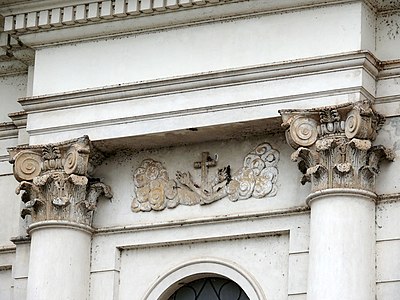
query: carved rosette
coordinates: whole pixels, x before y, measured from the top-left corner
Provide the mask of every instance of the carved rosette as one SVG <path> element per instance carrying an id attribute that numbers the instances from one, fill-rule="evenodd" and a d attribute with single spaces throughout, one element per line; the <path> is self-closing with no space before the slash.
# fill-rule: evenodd
<path id="1" fill-rule="evenodd" d="M 394 160 L 394 155 L 392 151 L 382 146 L 371 146 L 376 136 L 378 131 L 384 122 L 384 118 L 374 110 L 369 101 L 361 101 L 356 103 L 308 110 L 284 110 L 280 111 L 283 121 L 282 126 L 286 127 L 286 137 L 289 144 L 296 150 L 292 155 L 292 160 L 298 162 L 298 166 L 303 175 L 301 183 L 311 182 L 312 192 L 333 188 L 351 188 L 367 190 L 374 193 L 376 176 L 379 172 L 379 164 L 383 159 Z"/>
<path id="2" fill-rule="evenodd" d="M 93 212 L 96 207 L 98 196 L 103 195 L 108 198 L 113 197 L 110 188 L 99 180 L 90 176 L 90 172 L 93 168 L 91 155 L 100 156 L 92 146 L 88 137 L 85 136 L 81 138 L 61 143 L 36 146 L 23 146 L 9 149 L 10 161 L 13 165 L 14 176 L 20 182 L 16 190 L 17 195 L 23 190 L 22 199 L 25 205 L 20 215 L 24 218 L 29 214 L 32 218 L 32 223 L 49 220 L 63 220 L 91 226 Z"/>

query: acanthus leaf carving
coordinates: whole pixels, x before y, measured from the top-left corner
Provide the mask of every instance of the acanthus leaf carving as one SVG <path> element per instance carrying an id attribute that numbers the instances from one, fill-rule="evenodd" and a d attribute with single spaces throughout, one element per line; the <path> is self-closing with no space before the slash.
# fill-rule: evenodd
<path id="1" fill-rule="evenodd" d="M 93 148 L 88 137 L 85 136 L 81 138 L 56 144 L 32 146 L 23 146 L 9 149 L 11 158 L 10 162 L 14 164 L 14 176 L 20 183 L 16 190 L 17 195 L 23 190 L 22 201 L 26 204 L 21 213 L 22 218 L 31 214 L 33 223 L 48 220 L 65 220 L 91 226 L 92 212 L 96 206 L 97 200 L 101 194 L 110 199 L 112 195 L 110 188 L 104 184 L 90 177 L 88 173 L 90 156 Z"/>
<path id="2" fill-rule="evenodd" d="M 298 131 L 297 123 L 310 123 L 310 120 L 317 120 L 317 126 L 318 136 L 312 144 L 300 140 L 299 144 L 293 145 L 293 139 L 287 137 L 287 143 L 297 150 L 292 154 L 292 160 L 297 161 L 300 171 L 304 174 L 301 183 L 311 182 L 312 192 L 330 188 L 351 188 L 364 189 L 373 192 L 375 187 L 375 178 L 379 170 L 379 162 L 384 159 L 393 160 L 393 152 L 382 146 L 371 146 L 380 128 L 383 124 L 385 118 L 376 112 L 369 101 L 361 101 L 355 103 L 317 109 L 301 110 L 280 110 L 283 122 L 282 126 L 287 127 L 287 131 L 293 136 L 292 131 Z"/>
<path id="3" fill-rule="evenodd" d="M 267 142 L 259 146 L 245 157 L 243 163 L 243 167 L 233 174 L 229 165 L 217 170 L 214 176 L 209 181 L 208 168 L 216 165 L 217 157 L 211 158 L 208 152 L 202 152 L 202 161 L 194 163 L 195 168 L 201 169 L 202 177 L 201 183 L 195 182 L 190 172 L 176 171 L 176 179 L 170 179 L 167 171 L 164 166 L 160 162 L 150 159 L 145 159 L 135 171 L 133 178 L 135 189 L 135 196 L 132 202 L 132 211 L 136 212 L 153 210 L 158 211 L 168 208 L 173 208 L 179 205 L 202 205 L 209 204 L 227 197 L 232 201 L 243 200 L 253 197 L 258 198 L 271 197 L 275 195 L 277 191 L 276 185 L 278 173 L 277 165 L 279 161 L 279 152 L 271 147 Z"/>

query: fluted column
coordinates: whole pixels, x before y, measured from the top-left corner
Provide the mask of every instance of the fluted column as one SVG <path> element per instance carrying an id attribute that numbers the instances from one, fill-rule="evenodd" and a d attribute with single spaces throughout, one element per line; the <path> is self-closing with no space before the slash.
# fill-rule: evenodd
<path id="1" fill-rule="evenodd" d="M 39 146 L 25 146 L 9 149 L 11 160 L 14 166 L 14 176 L 20 182 L 16 190 L 18 195 L 22 190 L 22 201 L 26 204 L 20 215 L 25 218 L 30 214 L 32 222 L 27 231 L 31 236 L 31 247 L 28 277 L 27 300 L 48 299 L 71 299 L 82 300 L 88 298 L 89 284 L 91 237 L 92 231 L 91 225 L 93 212 L 96 207 L 98 196 L 103 195 L 110 198 L 111 194 L 110 188 L 90 175 L 94 167 L 101 162 L 102 155 L 94 150 L 87 136 L 62 143 Z"/>
<path id="2" fill-rule="evenodd" d="M 356 103 L 310 110 L 281 110 L 283 126 L 287 127 L 286 136 L 288 143 L 296 150 L 292 155 L 292 160 L 298 162 L 299 169 L 303 174 L 301 183 L 311 182 L 311 192 L 306 200 L 311 208 L 309 265 L 307 300 L 375 300 L 375 179 L 379 171 L 379 164 L 382 159 L 393 160 L 393 153 L 382 146 L 373 146 L 372 143 L 384 121 L 383 117 L 374 111 L 369 101 L 363 101 Z"/>

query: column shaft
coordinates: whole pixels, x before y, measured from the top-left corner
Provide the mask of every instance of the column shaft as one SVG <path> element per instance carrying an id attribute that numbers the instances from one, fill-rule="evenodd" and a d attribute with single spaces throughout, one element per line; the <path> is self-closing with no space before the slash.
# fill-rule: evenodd
<path id="1" fill-rule="evenodd" d="M 328 190 L 313 198 L 311 202 L 310 246 L 308 288 L 307 300 L 375 300 L 375 204 L 371 195 L 365 192 L 360 194 L 349 190 L 347 194 L 340 191 L 333 192 Z"/>
<path id="2" fill-rule="evenodd" d="M 72 300 L 83 300 L 88 299 L 89 285 L 90 261 L 91 233 L 75 226 L 58 226 L 51 222 L 37 227 L 30 232 L 31 236 L 31 247 L 27 293 L 27 300 L 49 299 Z"/>
<path id="3" fill-rule="evenodd" d="M 299 170 L 303 173 L 301 183 L 311 182 L 311 195 L 306 199 L 311 208 L 308 286 L 307 300 L 375 300 L 375 274 L 375 187 L 376 177 L 379 173 L 379 165 L 382 160 L 394 160 L 394 153 L 382 145 L 372 145 L 384 121 L 384 117 L 375 111 L 370 101 L 366 100 L 352 103 L 313 109 L 281 110 L 283 125 L 287 127 L 286 135 L 287 141 L 295 150 L 290 158 L 298 163 Z"/>

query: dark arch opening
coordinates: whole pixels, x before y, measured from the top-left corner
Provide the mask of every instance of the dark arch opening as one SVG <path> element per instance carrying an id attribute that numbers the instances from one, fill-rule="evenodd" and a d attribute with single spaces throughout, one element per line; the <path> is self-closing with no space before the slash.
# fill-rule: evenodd
<path id="1" fill-rule="evenodd" d="M 233 281 L 229 279 L 221 277 L 206 277 L 186 283 L 175 291 L 167 300 L 250 300 L 246 294 L 240 286 Z"/>

